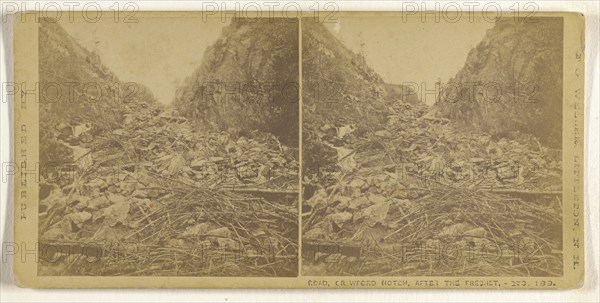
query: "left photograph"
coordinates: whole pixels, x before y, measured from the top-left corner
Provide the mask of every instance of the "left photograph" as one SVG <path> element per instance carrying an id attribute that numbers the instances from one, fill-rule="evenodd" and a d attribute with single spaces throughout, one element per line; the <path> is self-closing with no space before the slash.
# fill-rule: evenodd
<path id="1" fill-rule="evenodd" d="M 298 20 L 285 18 L 239 19 L 205 18 L 199 14 L 163 14 L 159 16 L 150 14 L 138 16 L 134 23 L 114 22 L 110 17 L 93 24 L 83 20 L 65 20 L 40 19 L 38 31 L 39 87 L 39 247 L 38 276 L 225 276 L 294 277 L 298 276 L 299 120 L 299 71 Z"/>

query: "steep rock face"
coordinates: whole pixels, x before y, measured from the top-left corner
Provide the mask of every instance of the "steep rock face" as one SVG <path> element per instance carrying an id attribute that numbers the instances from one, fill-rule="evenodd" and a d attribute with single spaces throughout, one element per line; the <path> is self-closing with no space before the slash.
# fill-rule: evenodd
<path id="1" fill-rule="evenodd" d="M 541 142 L 551 146 L 560 146 L 562 139 L 562 59 L 563 23 L 562 18 L 538 18 L 529 22 L 508 18 L 498 20 L 494 27 L 488 31 L 482 42 L 469 53 L 464 67 L 444 88 L 436 105 L 444 116 L 452 119 L 466 127 L 476 127 L 491 134 L 502 135 L 516 131 L 533 134 L 539 138 Z"/>
<path id="2" fill-rule="evenodd" d="M 380 123 L 385 115 L 385 102 L 386 92 L 385 85 L 381 77 L 367 65 L 363 56 L 352 52 L 345 46 L 322 24 L 314 21 L 310 18 L 304 18 L 303 23 L 303 44 L 302 48 L 303 76 L 303 117 L 306 125 L 319 125 L 330 124 L 337 125 L 353 123 L 370 126 Z"/>
<path id="3" fill-rule="evenodd" d="M 86 125 L 85 130 L 93 134 L 99 134 L 113 129 L 121 123 L 124 113 L 137 107 L 156 102 L 151 92 L 143 85 L 130 82 L 126 83 L 121 81 L 107 68 L 103 65 L 96 53 L 89 51 L 78 44 L 59 24 L 42 19 L 39 28 L 39 57 L 40 143 L 43 149 L 41 156 L 42 166 L 46 163 L 59 161 L 63 162 L 72 160 L 72 152 L 57 139 L 71 140 L 71 144 L 76 145 L 80 143 L 73 132 L 79 125 Z"/>
<path id="4" fill-rule="evenodd" d="M 374 70 L 367 65 L 364 57 L 351 51 L 322 24 L 314 21 L 310 18 L 304 18 L 302 25 L 303 103 L 303 155 L 304 167 L 309 175 L 332 165 L 336 164 L 336 151 L 330 146 L 343 144 L 340 140 L 332 141 L 337 138 L 328 133 L 336 127 L 344 127 L 348 125 L 356 125 L 356 130 L 350 137 L 359 137 L 368 132 L 374 132 L 382 128 L 386 121 L 388 100 L 384 81 Z"/>
<path id="5" fill-rule="evenodd" d="M 297 20 L 265 18 L 257 20 L 236 19 L 224 29 L 219 40 L 206 50 L 200 67 L 178 88 L 174 105 L 177 110 L 200 126 L 214 129 L 238 131 L 255 129 L 272 133 L 278 136 L 282 142 L 294 146 L 298 146 L 298 24 Z"/>

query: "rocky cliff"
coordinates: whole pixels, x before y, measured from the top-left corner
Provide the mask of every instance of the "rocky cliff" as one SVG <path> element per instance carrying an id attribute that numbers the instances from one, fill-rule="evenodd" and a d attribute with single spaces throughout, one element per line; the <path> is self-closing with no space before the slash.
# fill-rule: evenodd
<path id="1" fill-rule="evenodd" d="M 353 52 L 345 46 L 321 23 L 314 22 L 309 18 L 304 18 L 303 23 L 302 59 L 303 65 L 303 115 L 304 125 L 318 125 L 331 124 L 335 126 L 353 123 L 372 126 L 381 122 L 382 117 L 385 117 L 385 100 L 386 92 L 385 85 L 381 77 L 371 68 L 367 65 L 364 57 Z"/>
<path id="2" fill-rule="evenodd" d="M 551 146 L 560 146 L 562 130 L 562 59 L 563 23 L 561 18 L 541 18 L 525 21 L 507 18 L 498 20 L 494 27 L 489 30 L 483 40 L 468 55 L 465 65 L 445 87 L 437 104 L 443 115 L 469 128 L 474 127 L 493 134 L 503 136 L 511 132 L 518 131 L 535 135 L 541 142 Z"/>
<path id="3" fill-rule="evenodd" d="M 236 19 L 224 29 L 220 38 L 206 50 L 200 67 L 178 88 L 174 105 L 180 113 L 193 121 L 199 126 L 214 129 L 238 131 L 256 130 L 269 132 L 278 136 L 282 142 L 294 146 L 298 146 L 298 24 L 297 20 L 264 18 L 259 20 Z"/>
<path id="4" fill-rule="evenodd" d="M 80 136 L 85 131 L 87 135 L 97 135 L 113 129 L 118 126 L 127 110 L 156 103 L 153 95 L 146 87 L 138 83 L 123 82 L 102 63 L 98 55 L 80 46 L 59 24 L 42 19 L 39 28 L 39 62 L 40 134 L 40 145 L 43 149 L 41 156 L 41 164 L 44 165 L 49 162 L 65 162 L 72 161 L 72 152 L 58 140 L 68 141 L 72 145 L 79 145 L 84 138 Z"/>
<path id="5" fill-rule="evenodd" d="M 352 52 L 321 23 L 318 23 L 309 18 L 304 18 L 302 25 L 303 103 L 303 156 L 304 166 L 308 175 L 315 173 L 326 167 L 334 166 L 336 162 L 336 151 L 330 145 L 339 146 L 352 143 L 353 139 L 381 129 L 385 124 L 388 113 L 388 105 L 399 102 L 395 98 L 388 99 L 384 81 L 372 68 L 368 66 L 363 55 Z M 336 132 L 342 127 L 352 126 L 355 131 L 351 134 L 345 137 L 346 142 L 342 142 Z"/>

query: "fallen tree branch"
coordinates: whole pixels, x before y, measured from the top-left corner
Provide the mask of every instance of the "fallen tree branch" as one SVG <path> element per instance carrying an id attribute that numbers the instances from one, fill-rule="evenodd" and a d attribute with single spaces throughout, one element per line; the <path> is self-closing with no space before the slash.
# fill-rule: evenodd
<path id="1" fill-rule="evenodd" d="M 563 191 L 537 191 L 529 190 L 507 189 L 493 189 L 489 188 L 487 189 L 483 189 L 484 191 L 494 193 L 514 194 L 531 195 L 562 195 Z"/>
<path id="2" fill-rule="evenodd" d="M 265 194 L 274 194 L 289 195 L 293 195 L 297 196 L 300 192 L 297 190 L 272 190 L 268 189 L 250 188 L 231 188 L 229 189 L 225 189 L 227 190 L 238 193 L 246 193 L 250 194 L 254 193 Z"/>

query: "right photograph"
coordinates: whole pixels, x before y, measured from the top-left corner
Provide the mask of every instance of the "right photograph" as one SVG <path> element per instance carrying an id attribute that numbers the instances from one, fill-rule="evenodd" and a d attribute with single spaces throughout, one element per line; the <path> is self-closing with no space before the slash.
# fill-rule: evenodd
<path id="1" fill-rule="evenodd" d="M 563 177 L 563 17 L 501 18 L 438 16 L 413 16 L 379 13 L 340 13 L 332 19 L 302 18 L 302 219 L 302 276 L 493 276 L 554 277 L 563 275 Z"/>

